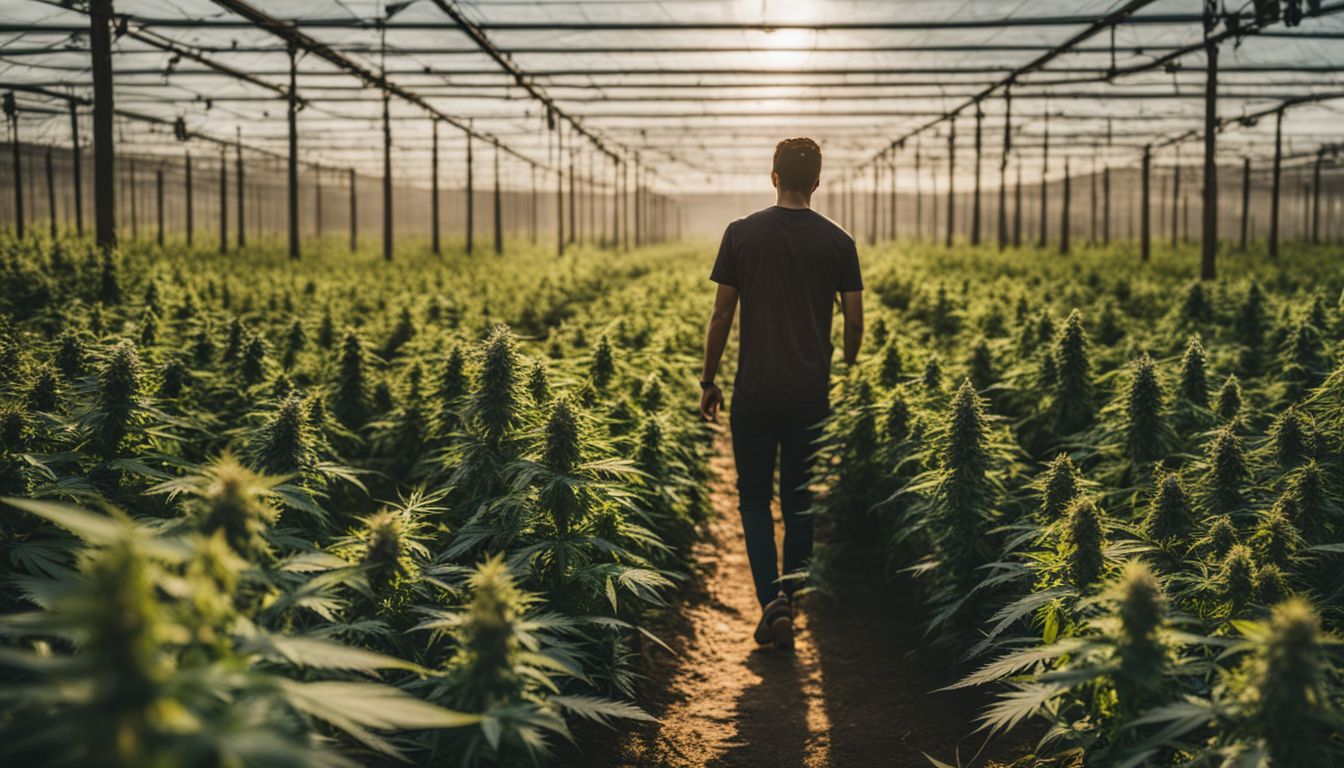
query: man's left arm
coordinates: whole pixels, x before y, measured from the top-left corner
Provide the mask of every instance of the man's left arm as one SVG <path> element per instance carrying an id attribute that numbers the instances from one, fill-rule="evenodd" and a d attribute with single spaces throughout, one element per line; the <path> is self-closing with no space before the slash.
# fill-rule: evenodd
<path id="1" fill-rule="evenodd" d="M 841 263 L 841 268 L 837 287 L 841 300 L 841 306 L 844 318 L 844 360 L 847 365 L 852 365 L 856 362 L 861 346 L 863 331 L 863 315 L 862 296 L 863 284 L 856 245 L 849 239 Z"/>
<path id="2" fill-rule="evenodd" d="M 840 294 L 841 298 L 842 311 L 844 316 L 844 360 L 847 365 L 852 365 L 856 362 L 861 346 L 864 328 L 862 298 L 862 290 L 845 291 Z"/>

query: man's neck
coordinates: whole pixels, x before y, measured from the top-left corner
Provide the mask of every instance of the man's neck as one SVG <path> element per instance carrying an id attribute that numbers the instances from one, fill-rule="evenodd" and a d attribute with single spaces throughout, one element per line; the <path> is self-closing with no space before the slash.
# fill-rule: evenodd
<path id="1" fill-rule="evenodd" d="M 776 206 L 791 209 L 810 209 L 810 195 L 806 195 L 802 193 L 779 190 L 777 193 L 777 199 Z"/>

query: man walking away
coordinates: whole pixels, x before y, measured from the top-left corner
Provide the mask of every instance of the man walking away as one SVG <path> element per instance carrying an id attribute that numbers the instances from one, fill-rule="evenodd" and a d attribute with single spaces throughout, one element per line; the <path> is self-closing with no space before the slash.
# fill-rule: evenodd
<path id="1" fill-rule="evenodd" d="M 762 615 L 754 636 L 758 643 L 788 650 L 793 645 L 792 598 L 813 550 L 813 524 L 810 514 L 809 472 L 820 429 L 818 424 L 828 413 L 829 370 L 832 356 L 831 329 L 837 293 L 844 317 L 844 361 L 854 363 L 862 341 L 862 282 L 854 239 L 834 222 L 810 209 L 811 196 L 818 186 L 822 157 L 819 145 L 809 137 L 782 140 L 775 149 L 771 180 L 778 193 L 775 205 L 728 224 L 710 278 L 719 285 L 708 326 L 702 375 L 701 416 L 714 422 L 724 398 L 714 380 L 740 299 L 739 351 L 730 422 L 738 479 L 739 504 L 748 556 Z M 779 456 L 781 508 L 784 522 L 783 579 L 779 577 L 770 504 L 777 451 Z"/>

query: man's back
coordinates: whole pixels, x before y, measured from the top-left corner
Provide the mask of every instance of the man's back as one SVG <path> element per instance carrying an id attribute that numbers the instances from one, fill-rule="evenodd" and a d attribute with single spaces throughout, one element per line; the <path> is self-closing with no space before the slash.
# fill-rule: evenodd
<path id="1" fill-rule="evenodd" d="M 831 328 L 836 293 L 862 290 L 862 285 L 854 239 L 839 226 L 809 208 L 773 206 L 731 223 L 725 233 L 710 279 L 737 289 L 740 299 L 739 363 L 734 387 L 735 401 L 770 406 L 824 406 L 827 396 L 829 368 L 832 355 Z"/>
<path id="2" fill-rule="evenodd" d="M 820 186 L 821 147 L 811 138 L 799 137 L 777 143 L 770 178 L 777 191 L 777 205 L 736 221 L 728 226 L 710 278 L 719 284 L 706 332 L 700 411 L 706 420 L 715 421 L 724 398 L 714 379 L 740 303 L 739 363 L 730 417 L 734 459 L 737 467 L 739 506 L 748 558 L 762 615 L 753 636 L 757 643 L 787 650 L 793 646 L 793 594 L 800 585 L 812 552 L 811 498 L 808 482 L 821 431 L 820 422 L 827 412 L 833 302 L 839 293 L 845 318 L 844 357 L 848 364 L 856 362 L 862 340 L 862 285 L 854 240 L 838 226 L 810 209 L 811 194 Z M 780 578 L 771 509 L 776 458 L 779 466 L 780 510 L 784 523 L 783 574 Z"/>

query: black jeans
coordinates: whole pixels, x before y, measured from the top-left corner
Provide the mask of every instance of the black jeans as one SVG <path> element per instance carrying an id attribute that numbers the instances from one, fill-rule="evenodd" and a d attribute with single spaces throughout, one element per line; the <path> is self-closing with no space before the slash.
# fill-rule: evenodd
<path id="1" fill-rule="evenodd" d="M 783 548 L 783 571 L 785 575 L 798 574 L 805 569 L 813 549 L 813 520 L 811 515 L 810 472 L 820 433 L 819 422 L 826 416 L 827 406 L 823 403 L 801 407 L 767 406 L 735 399 L 729 416 L 738 480 L 739 505 L 748 556 L 758 600 L 762 606 L 776 598 L 781 589 L 791 595 L 800 585 L 797 579 L 779 580 L 771 505 L 777 452 L 779 457 L 781 510 L 785 529 Z"/>

